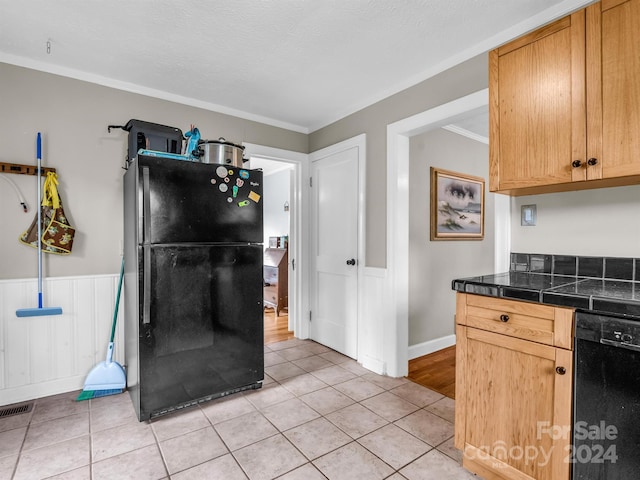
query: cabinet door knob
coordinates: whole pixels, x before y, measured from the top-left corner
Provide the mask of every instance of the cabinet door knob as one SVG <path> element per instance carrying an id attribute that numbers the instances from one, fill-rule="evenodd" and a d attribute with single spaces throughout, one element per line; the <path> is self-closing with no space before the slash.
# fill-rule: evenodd
<path id="1" fill-rule="evenodd" d="M 499 316 L 500 321 L 505 323 L 509 321 L 509 316 L 505 314 L 503 314 Z"/>
<path id="2" fill-rule="evenodd" d="M 565 375 L 566 373 L 566 368 L 561 366 L 559 366 L 555 368 L 557 374 L 561 375 Z"/>
<path id="3" fill-rule="evenodd" d="M 582 165 L 582 161 L 580 160 L 574 160 L 572 163 L 572 167 L 577 168 L 581 167 Z"/>
<path id="4" fill-rule="evenodd" d="M 351 260 L 347 260 L 346 263 L 348 265 L 354 265 L 356 264 L 356 260 L 354 259 L 349 259 Z"/>
<path id="5" fill-rule="evenodd" d="M 599 161 L 595 158 L 589 158 L 587 161 L 587 163 L 589 166 L 593 166 L 597 164 L 598 162 Z"/>

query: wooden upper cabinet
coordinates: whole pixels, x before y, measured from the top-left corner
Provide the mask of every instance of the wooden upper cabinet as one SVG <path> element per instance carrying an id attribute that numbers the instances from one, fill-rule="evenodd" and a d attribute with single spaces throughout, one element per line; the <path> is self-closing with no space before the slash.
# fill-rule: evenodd
<path id="1" fill-rule="evenodd" d="M 490 52 L 489 60 L 490 160 L 490 190 L 515 195 L 541 193 L 640 183 L 640 141 L 634 132 L 640 131 L 640 83 L 636 80 L 640 74 L 640 0 L 605 0 L 557 21 Z"/>
<path id="2" fill-rule="evenodd" d="M 572 180 L 572 157 L 584 158 L 586 129 L 584 71 L 585 45 L 584 41 L 585 21 L 584 10 L 525 36 L 490 53 L 490 191 L 509 190 L 533 186 L 566 183 Z"/>
<path id="3" fill-rule="evenodd" d="M 587 57 L 588 65 L 597 62 L 602 66 L 587 77 L 597 86 L 588 89 L 589 135 L 588 149 L 590 157 L 601 158 L 602 179 L 640 175 L 640 0 L 606 0 L 587 8 L 587 27 L 592 33 L 587 38 Z M 600 126 L 597 118 L 591 118 L 592 109 L 594 117 L 602 116 Z M 597 136 L 601 131 L 601 141 Z"/>

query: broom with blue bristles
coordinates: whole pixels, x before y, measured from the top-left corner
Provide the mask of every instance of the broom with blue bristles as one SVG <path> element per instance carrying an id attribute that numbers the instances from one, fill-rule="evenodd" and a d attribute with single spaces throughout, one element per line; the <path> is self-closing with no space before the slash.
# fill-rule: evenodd
<path id="1" fill-rule="evenodd" d="M 77 398 L 78 401 L 122 393 L 126 384 L 126 377 L 124 369 L 118 362 L 112 360 L 113 355 L 115 331 L 121 292 L 124 274 L 124 257 L 121 266 L 119 281 L 112 325 L 110 341 L 108 347 L 105 361 L 101 362 L 92 369 L 88 375 L 84 385 L 84 389 Z"/>

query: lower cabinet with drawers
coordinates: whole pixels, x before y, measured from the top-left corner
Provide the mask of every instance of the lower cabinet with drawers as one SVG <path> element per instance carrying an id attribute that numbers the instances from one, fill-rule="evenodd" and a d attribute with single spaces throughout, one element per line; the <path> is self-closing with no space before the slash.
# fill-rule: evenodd
<path id="1" fill-rule="evenodd" d="M 572 352 L 573 309 L 461 293 L 457 293 L 456 324 L 456 385 L 455 446 L 463 451 L 463 467 L 487 479 L 505 479 L 568 480 L 570 476 L 570 463 L 566 460 L 570 455 L 573 357 Z"/>

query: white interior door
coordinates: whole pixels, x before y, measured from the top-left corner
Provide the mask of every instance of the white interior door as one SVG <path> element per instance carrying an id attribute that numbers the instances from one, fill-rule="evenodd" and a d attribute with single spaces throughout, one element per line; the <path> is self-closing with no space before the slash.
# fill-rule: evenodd
<path id="1" fill-rule="evenodd" d="M 358 200 L 359 190 L 358 147 L 352 147 L 326 155 L 312 156 L 311 171 L 311 250 L 310 254 L 311 264 L 310 274 L 311 298 L 310 337 L 318 342 L 353 358 L 357 358 L 358 333 Z"/>

